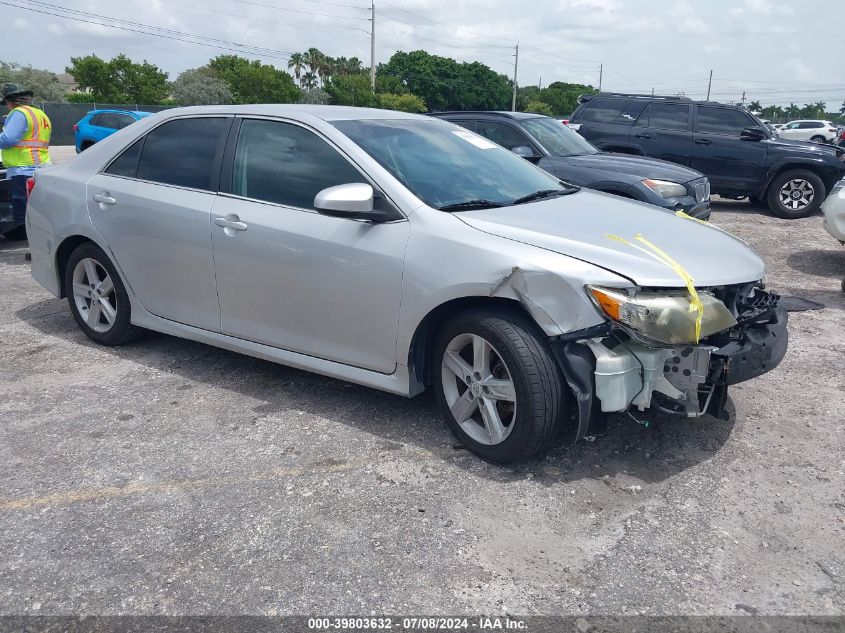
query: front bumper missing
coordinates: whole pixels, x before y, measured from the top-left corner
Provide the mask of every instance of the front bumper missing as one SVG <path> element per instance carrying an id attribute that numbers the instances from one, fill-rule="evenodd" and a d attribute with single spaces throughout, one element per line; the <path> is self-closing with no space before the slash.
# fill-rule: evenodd
<path id="1" fill-rule="evenodd" d="M 787 313 L 782 307 L 776 306 L 761 318 L 743 321 L 733 328 L 710 337 L 698 345 L 683 346 L 647 347 L 630 340 L 608 323 L 553 338 L 552 346 L 563 373 L 576 398 L 578 425 L 576 440 L 601 426 L 602 414 L 635 408 L 641 410 L 650 409 L 688 417 L 696 417 L 709 414 L 722 419 L 729 418 L 725 408 L 728 386 L 749 380 L 774 369 L 785 356 L 788 344 Z"/>

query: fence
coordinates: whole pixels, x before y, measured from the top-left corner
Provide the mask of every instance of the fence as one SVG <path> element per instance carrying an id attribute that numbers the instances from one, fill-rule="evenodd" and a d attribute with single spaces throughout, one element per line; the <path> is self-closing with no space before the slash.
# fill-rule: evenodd
<path id="1" fill-rule="evenodd" d="M 149 106 L 134 104 L 71 103 L 44 102 L 42 103 L 34 103 L 35 106 L 40 107 L 51 120 L 52 128 L 51 145 L 71 145 L 75 143 L 73 126 L 89 112 L 96 109 L 139 110 L 149 112 L 159 112 L 173 106 Z"/>

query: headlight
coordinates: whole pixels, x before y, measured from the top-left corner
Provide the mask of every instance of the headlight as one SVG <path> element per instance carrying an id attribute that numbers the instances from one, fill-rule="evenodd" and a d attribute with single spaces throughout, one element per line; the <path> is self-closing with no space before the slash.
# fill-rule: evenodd
<path id="1" fill-rule="evenodd" d="M 668 291 L 664 293 L 644 292 L 630 296 L 623 290 L 587 286 L 589 293 L 604 314 L 614 321 L 642 335 L 651 341 L 667 344 L 682 344 L 696 342 L 695 327 L 697 311 L 690 311 L 690 300 L 688 294 L 678 291 Z M 701 338 L 734 326 L 738 322 L 721 301 L 708 292 L 699 291 L 698 294 L 704 308 L 701 325 Z"/>
<path id="2" fill-rule="evenodd" d="M 688 194 L 687 190 L 685 186 L 674 182 L 659 180 L 645 179 L 640 181 L 647 187 L 659 195 L 664 198 L 671 198 L 685 196 Z"/>

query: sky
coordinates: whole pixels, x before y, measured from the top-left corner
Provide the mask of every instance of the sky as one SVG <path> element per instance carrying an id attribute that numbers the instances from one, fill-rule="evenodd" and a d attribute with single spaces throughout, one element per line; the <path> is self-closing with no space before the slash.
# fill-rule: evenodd
<path id="1" fill-rule="evenodd" d="M 555 80 L 599 85 L 606 90 L 706 97 L 709 74 L 713 70 L 711 99 L 722 101 L 758 100 L 764 105 L 825 101 L 833 112 L 845 101 L 845 40 L 842 36 L 845 0 L 608 0 L 375 0 L 376 62 L 386 62 L 396 50 L 422 50 L 464 61 L 481 61 L 512 78 L 515 47 L 519 43 L 518 85 L 547 85 Z M 200 66 L 217 54 L 239 52 L 286 69 L 289 53 L 315 47 L 332 56 L 358 57 L 370 65 L 370 10 L 368 0 L 0 0 L 4 38 L 1 59 L 62 72 L 72 56 L 92 54 L 108 59 L 122 51 L 135 60 L 145 59 L 168 72 L 173 80 L 183 69 Z M 154 36 L 148 27 L 158 27 Z"/>

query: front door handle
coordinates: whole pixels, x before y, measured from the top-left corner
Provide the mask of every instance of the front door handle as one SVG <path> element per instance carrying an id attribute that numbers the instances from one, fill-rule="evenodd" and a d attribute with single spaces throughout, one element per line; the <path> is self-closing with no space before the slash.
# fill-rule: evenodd
<path id="1" fill-rule="evenodd" d="M 651 135 L 645 134 L 637 134 L 635 135 L 637 138 L 646 139 L 650 139 L 652 138 Z"/>
<path id="2" fill-rule="evenodd" d="M 699 138 L 695 140 L 695 144 L 704 145 L 711 145 L 712 141 L 708 139 L 703 138 Z"/>
<path id="3" fill-rule="evenodd" d="M 214 218 L 214 224 L 224 229 L 224 232 L 228 235 L 234 235 L 236 232 L 247 231 L 248 225 L 240 220 L 237 214 L 228 214 L 227 216 Z"/>
<path id="4" fill-rule="evenodd" d="M 115 205 L 117 202 L 115 198 L 113 197 L 107 191 L 99 194 L 94 194 L 92 197 L 94 201 L 102 205 Z"/>

